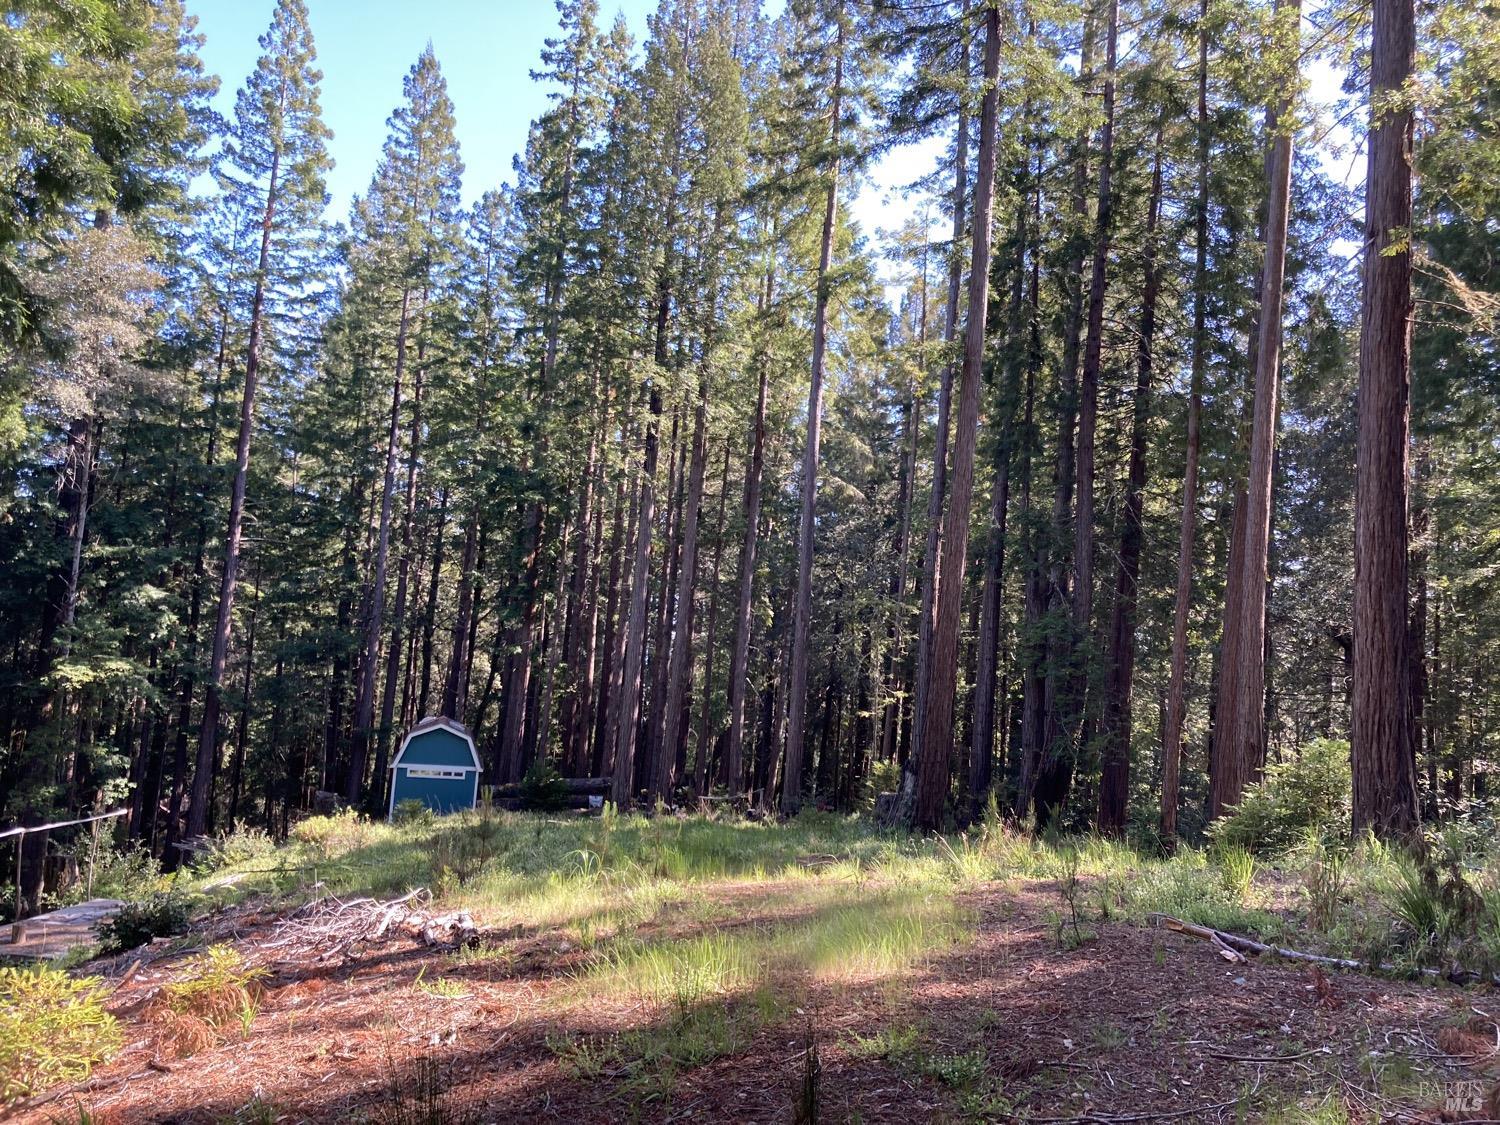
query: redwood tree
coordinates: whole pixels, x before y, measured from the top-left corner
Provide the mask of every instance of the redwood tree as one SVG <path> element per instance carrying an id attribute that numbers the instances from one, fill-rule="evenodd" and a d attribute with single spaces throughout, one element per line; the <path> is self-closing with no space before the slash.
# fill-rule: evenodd
<path id="1" fill-rule="evenodd" d="M 1413 72 L 1415 48 L 1413 0 L 1374 0 L 1371 63 L 1371 126 L 1368 139 L 1362 308 L 1359 362 L 1352 711 L 1353 829 L 1356 835 L 1367 829 L 1387 837 L 1411 835 L 1417 825 L 1413 716 L 1408 681 L 1408 438 L 1413 301 L 1411 253 L 1413 118 L 1405 87 Z"/>

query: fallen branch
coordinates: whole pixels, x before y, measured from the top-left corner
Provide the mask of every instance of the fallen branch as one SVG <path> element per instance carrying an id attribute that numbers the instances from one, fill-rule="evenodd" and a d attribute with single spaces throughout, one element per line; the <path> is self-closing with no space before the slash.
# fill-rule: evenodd
<path id="1" fill-rule="evenodd" d="M 1410 975 L 1459 984 L 1466 984 L 1481 981 L 1500 984 L 1500 976 L 1492 976 L 1456 967 L 1446 971 L 1430 968 L 1404 969 L 1384 963 L 1372 965 L 1358 960 L 1311 953 L 1263 943 L 1250 938 L 1184 921 L 1164 914 L 1156 913 L 1147 916 L 1153 925 L 1208 941 L 1221 951 L 1257 957 L 1268 954 L 1284 960 L 1333 967 L 1353 972 L 1372 971 L 1395 976 Z"/>
<path id="2" fill-rule="evenodd" d="M 366 897 L 343 901 L 332 896 L 311 900 L 279 922 L 275 938 L 263 944 L 262 948 L 279 951 L 280 956 L 294 960 L 313 958 L 320 960 L 357 955 L 354 948 L 388 940 L 400 934 L 434 947 L 470 946 L 478 941 L 481 934 L 469 913 L 461 912 L 433 915 L 425 909 L 431 898 L 430 892 L 421 888 L 394 900 L 381 901 Z"/>
<path id="3" fill-rule="evenodd" d="M 1221 1052 L 1209 1052 L 1212 1058 L 1230 1061 L 1261 1064 L 1287 1063 L 1318 1055 L 1331 1054 L 1331 1050 L 1327 1046 L 1291 1054 L 1279 1055 L 1239 1055 Z"/>
<path id="4" fill-rule="evenodd" d="M 1259 1088 L 1259 1083 L 1249 1091 L 1231 1100 L 1174 1110 L 1158 1110 L 1149 1112 L 1126 1114 L 1088 1113 L 1074 1116 L 1044 1117 L 1011 1114 L 1005 1115 L 1009 1120 L 1026 1122 L 1030 1125 L 1121 1125 L 1125 1123 L 1151 1121 L 1185 1117 L 1197 1117 L 1237 1106 L 1254 1097 Z"/>

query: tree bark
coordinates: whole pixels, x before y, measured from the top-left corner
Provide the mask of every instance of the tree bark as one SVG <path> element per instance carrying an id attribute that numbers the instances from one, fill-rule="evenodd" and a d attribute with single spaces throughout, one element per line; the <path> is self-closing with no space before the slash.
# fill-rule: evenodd
<path id="1" fill-rule="evenodd" d="M 939 563 L 951 433 L 951 403 L 953 379 L 957 366 L 951 357 L 944 362 L 939 378 L 932 478 L 928 501 L 927 524 L 919 598 L 916 653 L 912 679 L 913 699 L 909 738 L 917 756 L 923 744 L 939 578 Z M 952 231 L 943 339 L 946 352 L 956 338 L 963 282 L 962 261 L 959 250 L 967 224 L 968 182 L 969 117 L 960 101 L 958 109 L 955 144 Z M 915 760 L 905 763 L 895 818 L 903 823 L 910 822 L 915 810 L 917 770 Z M 960 71 L 967 80 L 970 65 L 966 39 L 960 62 Z"/>
<path id="2" fill-rule="evenodd" d="M 1186 708 L 1187 636 L 1192 596 L 1193 560 L 1196 525 L 1202 400 L 1209 342 L 1207 330 L 1207 277 L 1210 132 L 1208 116 L 1208 0 L 1200 0 L 1199 15 L 1197 133 L 1197 191 L 1194 220 L 1195 259 L 1193 289 L 1193 328 L 1184 476 L 1169 683 L 1162 748 L 1163 772 L 1160 802 L 1160 837 L 1169 848 L 1175 844 L 1180 793 L 1180 773 Z"/>
<path id="3" fill-rule="evenodd" d="M 1102 357 L 1104 308 L 1107 295 L 1109 255 L 1113 230 L 1112 174 L 1119 5 L 1117 0 L 1109 0 L 1106 11 L 1104 84 L 1103 88 L 1104 118 L 1100 142 L 1097 205 L 1083 362 L 1081 372 L 1077 439 L 1074 529 L 1074 576 L 1072 610 L 1073 656 L 1061 725 L 1067 745 L 1081 749 L 1085 741 L 1080 736 L 1088 700 L 1089 671 L 1094 651 L 1092 627 L 1094 595 L 1096 436 Z"/>
<path id="4" fill-rule="evenodd" d="M 1005 380 L 1000 392 L 998 432 L 993 436 L 994 473 L 976 649 L 972 735 L 970 742 L 967 815 L 971 821 L 981 816 L 991 788 L 996 734 L 996 697 L 1000 659 L 1001 621 L 1010 483 L 1010 464 L 1015 442 L 1015 418 L 1026 351 L 1023 320 L 1028 242 L 1029 201 L 1023 192 L 1017 206 L 1014 249 L 1007 314 Z M 1029 152 L 1024 159 L 1029 169 Z"/>
<path id="5" fill-rule="evenodd" d="M 709 582 L 710 605 L 705 637 L 705 662 L 694 771 L 694 793 L 700 798 L 707 794 L 711 773 L 709 769 L 711 719 L 711 706 L 719 606 L 720 575 L 723 550 L 723 533 L 729 477 L 730 451 L 726 442 L 719 492 L 719 502 L 715 525 L 713 559 Z"/>
<path id="6" fill-rule="evenodd" d="M 1412 318 L 1413 314 L 1411 249 L 1413 118 L 1405 89 L 1414 69 L 1415 39 L 1413 0 L 1374 0 L 1371 66 L 1371 122 L 1366 197 L 1365 249 L 1359 367 L 1352 716 L 1353 830 L 1357 836 L 1367 829 L 1387 838 L 1411 837 L 1417 828 L 1413 722 L 1409 684 L 1408 589 L 1408 441 Z"/>
<path id="7" fill-rule="evenodd" d="M 984 95 L 982 100 L 962 373 L 954 432 L 950 499 L 944 519 L 930 675 L 926 697 L 923 739 L 918 748 L 914 826 L 922 832 L 941 828 L 948 793 L 963 586 L 971 516 L 975 454 L 988 302 L 993 192 L 997 158 L 1000 21 L 998 6 L 991 4 L 985 10 L 986 35 L 983 56 Z"/>
<path id="8" fill-rule="evenodd" d="M 227 658 L 242 536 L 242 528 L 262 341 L 268 265 L 280 187 L 279 173 L 281 150 L 276 146 L 267 183 L 267 199 L 262 215 L 260 242 L 246 356 L 245 382 L 242 396 L 223 570 L 212 646 L 205 705 L 200 728 L 186 831 L 189 838 L 203 834 L 206 823 L 211 767 L 217 753 L 222 681 Z"/>
<path id="9" fill-rule="evenodd" d="M 1162 126 L 1158 124 L 1145 234 L 1143 286 L 1137 356 L 1137 374 L 1124 505 L 1110 631 L 1102 728 L 1101 777 L 1097 823 L 1100 832 L 1118 836 L 1124 834 L 1128 806 L 1132 723 L 1132 701 L 1138 583 L 1143 539 L 1142 515 L 1146 468 L 1146 446 L 1153 367 L 1156 309 L 1161 281 L 1157 244 L 1162 188 Z"/>
<path id="10" fill-rule="evenodd" d="M 615 804 L 623 810 L 632 804 L 637 732 L 645 642 L 651 544 L 655 511 L 655 478 L 657 467 L 662 398 L 659 386 L 653 384 L 650 393 L 649 416 L 645 433 L 634 554 L 621 674 L 612 794 Z"/>
<path id="11" fill-rule="evenodd" d="M 403 288 L 396 344 L 396 356 L 393 374 L 383 482 L 372 579 L 369 588 L 369 616 L 366 624 L 360 680 L 353 722 L 354 727 L 348 775 L 345 780 L 345 798 L 351 804 L 359 804 L 362 796 L 369 744 L 374 722 L 375 684 L 384 619 L 385 590 L 400 433 L 400 413 L 410 319 L 411 291 Z"/>
<path id="12" fill-rule="evenodd" d="M 391 627 L 375 760 L 369 796 L 369 809 L 375 811 L 385 807 L 386 767 L 395 720 L 395 699 L 400 666 L 403 656 L 403 638 L 411 573 L 421 437 L 421 411 L 424 388 L 425 344 L 419 333 L 416 369 L 413 382 L 411 427 L 408 441 L 401 551 L 397 567 L 397 587 L 391 615 Z M 422 302 L 425 309 L 426 293 Z"/>
<path id="13" fill-rule="evenodd" d="M 1249 471 L 1241 520 L 1236 520 L 1235 537 L 1239 552 L 1231 551 L 1230 571 L 1238 585 L 1226 602 L 1226 624 L 1211 773 L 1210 817 L 1219 817 L 1238 804 L 1244 789 L 1255 778 L 1264 740 L 1264 616 L 1279 378 L 1283 294 L 1293 152 L 1293 140 L 1287 111 L 1295 73 L 1289 75 L 1281 106 L 1273 116 L 1278 129 L 1270 141 L 1265 249 L 1257 331 L 1255 385 Z M 1284 0 L 1295 21 L 1301 0 Z"/>
<path id="14" fill-rule="evenodd" d="M 753 589 L 757 560 L 762 484 L 765 460 L 766 418 L 770 357 L 762 348 L 758 365 L 758 386 L 749 460 L 746 470 L 743 503 L 745 525 L 738 572 L 736 604 L 728 679 L 728 729 L 726 737 L 724 777 L 730 797 L 747 796 L 744 763 L 742 758 Z M 773 265 L 767 268 L 760 306 L 762 316 L 768 316 L 774 294 L 775 270 Z"/>
<path id="15" fill-rule="evenodd" d="M 1018 819 L 1034 807 L 1037 827 L 1045 827 L 1055 809 L 1061 804 L 1070 786 L 1073 766 L 1071 747 L 1065 745 L 1061 709 L 1071 645 L 1064 621 L 1064 605 L 1070 601 L 1066 548 L 1074 499 L 1078 403 L 1078 376 L 1084 317 L 1083 277 L 1088 241 L 1086 236 L 1089 139 L 1086 130 L 1080 129 L 1075 139 L 1071 208 L 1074 231 L 1068 265 L 1062 276 L 1065 312 L 1056 414 L 1057 427 L 1050 549 L 1045 573 L 1035 575 L 1041 590 L 1042 616 L 1048 618 L 1044 641 L 1037 647 L 1040 700 L 1035 700 L 1038 722 L 1033 725 L 1034 742 L 1023 745 L 1023 763 L 1016 805 Z M 1092 82 L 1097 31 L 1091 13 L 1085 11 L 1079 77 L 1085 86 Z"/>

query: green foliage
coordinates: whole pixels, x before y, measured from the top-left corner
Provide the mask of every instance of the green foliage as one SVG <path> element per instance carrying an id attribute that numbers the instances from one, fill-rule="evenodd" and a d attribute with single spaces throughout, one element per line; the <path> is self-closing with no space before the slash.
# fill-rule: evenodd
<path id="1" fill-rule="evenodd" d="M 75 979 L 57 969 L 39 967 L 30 969 L 0 968 L 0 1104 L 31 1096 L 59 1082 L 86 1079 L 94 1066 L 112 1056 L 121 1047 L 122 1037 L 114 1018 L 103 1010 L 105 988 L 98 978 Z"/>
<path id="2" fill-rule="evenodd" d="M 270 975 L 266 967 L 249 964 L 242 953 L 229 945 L 215 944 L 183 961 L 178 977 L 164 987 L 162 994 L 166 1004 L 174 1013 L 194 1015 L 216 1029 L 235 1021 L 247 1022 L 246 1013 L 251 1020 L 258 1010 L 262 981 Z"/>
<path id="3" fill-rule="evenodd" d="M 394 826 L 404 828 L 414 827 L 419 828 L 431 827 L 436 821 L 436 816 L 432 809 L 420 798 L 407 798 L 397 802 L 391 817 L 391 822 Z"/>
<path id="4" fill-rule="evenodd" d="M 550 762 L 538 759 L 528 769 L 520 784 L 520 794 L 523 807 L 529 810 L 546 812 L 555 811 L 566 807 L 569 791 L 564 780 Z"/>
<path id="5" fill-rule="evenodd" d="M 1220 870 L 1225 890 L 1238 902 L 1244 901 L 1253 883 L 1257 868 L 1257 862 L 1253 853 L 1240 845 L 1224 843 L 1214 849 L 1213 858 Z"/>
<path id="6" fill-rule="evenodd" d="M 185 894 L 175 889 L 154 894 L 144 899 L 125 903 L 116 914 L 100 923 L 98 931 L 103 948 L 109 952 L 117 952 L 136 948 L 158 937 L 174 936 L 187 931 L 190 917 L 190 900 Z"/>
<path id="7" fill-rule="evenodd" d="M 1218 843 L 1260 854 L 1283 853 L 1301 841 L 1309 829 L 1333 835 L 1348 835 L 1351 774 L 1348 742 L 1331 739 L 1314 739 L 1294 757 L 1268 765 L 1264 778 L 1247 789 L 1238 807 L 1211 826 L 1210 835 Z"/>
<path id="8" fill-rule="evenodd" d="M 212 857 L 215 866 L 231 866 L 251 863 L 265 859 L 275 853 L 277 846 L 275 839 L 263 829 L 237 822 L 232 829 L 215 840 Z"/>
<path id="9" fill-rule="evenodd" d="M 89 838 L 85 836 L 73 846 L 71 854 L 80 871 L 80 880 L 66 891 L 65 900 L 80 901 L 90 893 L 84 879 L 92 852 L 93 872 L 92 897 L 111 898 L 129 901 L 145 898 L 159 890 L 162 884 L 161 869 L 155 858 L 136 841 L 117 848 L 106 840 L 93 847 Z"/>
<path id="10" fill-rule="evenodd" d="M 375 842 L 383 836 L 383 826 L 373 823 L 350 807 L 331 815 L 308 817 L 297 823 L 291 831 L 295 840 L 313 845 L 318 852 L 325 856 L 334 856 L 346 854 L 356 848 Z"/>

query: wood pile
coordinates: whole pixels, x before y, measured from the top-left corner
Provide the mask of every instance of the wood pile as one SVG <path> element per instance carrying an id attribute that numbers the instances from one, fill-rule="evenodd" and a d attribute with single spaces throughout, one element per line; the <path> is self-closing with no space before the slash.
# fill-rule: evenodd
<path id="1" fill-rule="evenodd" d="M 367 897 L 343 900 L 333 896 L 321 897 L 299 907 L 276 925 L 273 938 L 260 947 L 282 963 L 357 959 L 368 947 L 400 937 L 410 939 L 428 947 L 449 949 L 475 945 L 480 939 L 480 933 L 468 911 L 437 913 L 430 911 L 431 892 L 422 887 L 398 898 L 386 901 Z"/>

